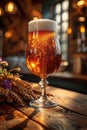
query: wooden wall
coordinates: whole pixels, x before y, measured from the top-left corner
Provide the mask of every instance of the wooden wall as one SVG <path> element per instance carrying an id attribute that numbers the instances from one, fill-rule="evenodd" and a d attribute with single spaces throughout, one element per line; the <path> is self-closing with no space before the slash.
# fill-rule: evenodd
<path id="1" fill-rule="evenodd" d="M 6 13 L 1 17 L 0 18 L 1 23 L 0 24 L 0 30 L 4 31 L 3 32 L 3 57 L 11 56 L 15 56 L 15 55 L 19 56 L 20 55 L 24 55 L 25 51 L 25 46 L 27 42 L 28 28 L 28 22 L 34 18 L 32 17 L 38 16 L 36 17 L 41 18 L 42 16 L 42 12 L 41 14 L 42 8 L 42 4 L 40 2 L 36 3 L 32 3 L 35 1 L 32 2 L 32 0 L 25 0 L 23 1 L 15 0 L 17 7 L 17 12 L 16 10 L 15 14 L 6 14 Z"/>

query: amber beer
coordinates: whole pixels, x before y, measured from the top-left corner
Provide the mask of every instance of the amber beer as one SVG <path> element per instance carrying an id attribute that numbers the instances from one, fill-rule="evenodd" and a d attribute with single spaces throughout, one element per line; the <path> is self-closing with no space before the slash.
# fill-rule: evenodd
<path id="1" fill-rule="evenodd" d="M 31 27 L 30 25 L 28 36 L 28 42 L 26 56 L 26 62 L 28 67 L 31 71 L 34 74 L 42 78 L 46 78 L 49 74 L 51 74 L 56 71 L 57 71 L 60 65 L 61 61 L 61 54 L 60 49 L 57 44 L 58 40 L 56 36 L 56 30 L 55 25 L 52 21 L 51 24 L 48 20 L 48 27 L 47 24 L 47 20 L 45 25 L 45 21 L 43 21 L 43 24 L 39 22 L 40 23 L 38 23 L 34 21 L 30 23 Z M 38 24 L 38 28 L 35 28 L 35 24 Z"/>

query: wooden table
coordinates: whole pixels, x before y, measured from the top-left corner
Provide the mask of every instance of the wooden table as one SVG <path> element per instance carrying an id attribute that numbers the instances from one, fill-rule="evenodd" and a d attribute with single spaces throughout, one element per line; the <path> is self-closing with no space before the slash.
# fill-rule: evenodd
<path id="1" fill-rule="evenodd" d="M 48 91 L 54 95 L 54 97 L 49 97 L 58 103 L 58 106 L 53 108 L 34 108 L 27 106 L 29 107 L 21 108 L 15 107 L 8 104 L 6 104 L 0 105 L 0 130 L 9 130 L 7 129 L 14 130 L 87 130 L 87 95 L 81 94 L 76 92 L 70 91 L 67 90 L 54 87 L 49 86 L 47 87 L 47 91 Z M 34 85 L 36 85 L 35 83 Z"/>

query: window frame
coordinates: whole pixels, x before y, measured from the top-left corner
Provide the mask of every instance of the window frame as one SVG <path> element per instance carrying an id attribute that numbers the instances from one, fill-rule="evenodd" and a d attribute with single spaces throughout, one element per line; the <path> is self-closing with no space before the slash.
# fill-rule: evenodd
<path id="1" fill-rule="evenodd" d="M 58 33 L 59 41 L 61 45 L 62 55 L 62 59 L 64 60 L 68 60 L 68 31 L 67 31 L 69 26 L 69 0 L 64 0 L 60 2 L 58 2 L 56 3 L 53 8 L 53 19 L 57 21 L 58 23 L 58 26 L 61 26 L 59 28 L 61 29 L 57 31 L 59 32 Z M 62 15 L 65 11 L 66 12 L 68 13 L 68 19 L 64 21 L 63 19 L 62 21 Z M 62 7 L 63 3 L 63 2 L 67 1 L 68 1 L 68 8 L 64 10 Z M 64 30 L 62 27 L 62 24 L 65 23 L 66 23 L 67 21 L 68 25 L 65 31 Z M 61 9 L 57 14 L 56 7 L 58 4 L 61 5 Z M 66 40 L 62 40 L 62 36 L 65 32 L 67 36 Z M 60 21 L 59 23 L 56 18 L 56 16 L 58 16 L 59 15 L 60 17 Z M 66 48 L 65 46 L 66 43 Z M 64 45 L 63 46 L 63 44 L 64 44 Z M 64 50 L 65 49 L 67 50 Z"/>

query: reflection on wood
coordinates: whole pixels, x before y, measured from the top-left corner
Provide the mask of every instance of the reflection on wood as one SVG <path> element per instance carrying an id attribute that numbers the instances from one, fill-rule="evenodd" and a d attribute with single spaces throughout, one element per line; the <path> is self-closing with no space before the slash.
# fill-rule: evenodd
<path id="1" fill-rule="evenodd" d="M 1 105 L 0 108 L 0 130 L 5 130 L 19 126 L 20 124 L 26 121 L 28 120 L 26 119 L 28 119 L 26 115 L 23 114 L 14 108 L 8 105 Z"/>
<path id="2" fill-rule="evenodd" d="M 50 96 L 48 98 L 53 100 L 57 102 L 58 104 L 58 106 L 53 108 L 33 108 L 28 106 L 26 107 L 18 108 L 20 107 L 14 108 L 8 105 L 1 105 L 0 108 L 0 130 L 14 129 L 25 130 L 46 130 L 82 130 L 86 130 L 87 128 L 87 95 L 82 94 L 75 92 L 74 92 L 67 90 L 56 88 L 48 86 L 47 89 L 50 93 L 54 95 L 54 97 Z M 34 87 L 38 85 L 35 82 Z"/>
<path id="3" fill-rule="evenodd" d="M 87 95 L 82 94 L 75 92 L 61 89 L 57 88 L 49 87 L 51 93 L 53 93 L 55 97 L 55 101 L 57 101 L 60 107 L 61 106 L 65 108 L 69 109 L 78 113 L 80 113 L 84 115 L 87 115 Z"/>

